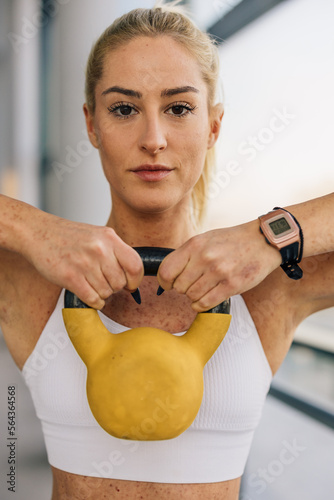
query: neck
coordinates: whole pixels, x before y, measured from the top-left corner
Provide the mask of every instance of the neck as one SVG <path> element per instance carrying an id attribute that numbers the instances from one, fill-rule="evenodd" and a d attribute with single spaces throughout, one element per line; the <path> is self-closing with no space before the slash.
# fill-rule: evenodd
<path id="1" fill-rule="evenodd" d="M 176 208 L 160 213 L 140 213 L 129 210 L 118 210 L 117 207 L 113 206 L 107 225 L 108 227 L 112 227 L 123 241 L 132 247 L 139 246 L 151 246 L 171 248 L 177 248 L 197 233 L 190 214 L 190 210 Z"/>

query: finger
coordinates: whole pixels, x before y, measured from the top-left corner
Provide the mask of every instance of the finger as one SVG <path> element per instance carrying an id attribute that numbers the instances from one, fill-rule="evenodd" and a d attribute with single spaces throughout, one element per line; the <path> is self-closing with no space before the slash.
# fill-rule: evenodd
<path id="1" fill-rule="evenodd" d="M 191 298 L 191 295 L 189 295 L 189 291 L 195 286 L 195 289 L 199 289 L 199 299 L 203 294 L 203 288 L 201 291 L 201 287 L 204 283 L 203 274 L 199 266 L 193 261 L 189 261 L 187 265 L 175 280 L 173 284 L 173 288 L 179 293 L 185 294 Z M 211 289 L 213 285 L 209 286 L 206 286 L 205 290 Z M 195 285 L 199 282 L 201 284 L 196 286 Z M 196 295 L 193 300 L 197 298 Z"/>
<path id="2" fill-rule="evenodd" d="M 91 287 L 99 296 L 103 300 L 108 298 L 114 291 L 114 289 L 112 285 L 105 276 L 100 267 L 95 267 L 94 269 L 86 271 L 85 278 Z"/>
<path id="3" fill-rule="evenodd" d="M 105 281 L 106 290 L 108 285 L 113 293 L 117 292 L 124 288 L 127 284 L 126 274 L 113 254 L 112 258 L 108 259 L 108 262 L 104 262 L 101 269 L 103 277 Z M 104 299 L 104 296 L 100 293 L 102 289 L 96 289 Z M 102 287 L 102 282 L 100 286 Z"/>
<path id="4" fill-rule="evenodd" d="M 164 290 L 169 290 L 174 287 L 174 283 L 177 277 L 183 272 L 187 265 L 190 259 L 189 252 L 185 249 L 180 248 L 169 254 L 165 257 L 160 265 L 158 270 L 157 277 L 159 284 Z"/>
<path id="5" fill-rule="evenodd" d="M 96 291 L 89 283 L 85 278 L 76 283 L 75 287 L 68 287 L 72 292 L 79 297 L 79 299 L 89 306 L 95 309 L 101 309 L 105 306 L 105 302 Z"/>
<path id="6" fill-rule="evenodd" d="M 144 270 L 143 263 L 138 253 L 131 247 L 122 242 L 123 244 L 115 250 L 115 257 L 117 260 L 120 270 L 121 268 L 125 278 L 125 284 L 122 286 L 125 287 L 129 290 L 135 290 L 138 288 L 141 281 L 144 275 Z"/>
<path id="7" fill-rule="evenodd" d="M 191 306 L 194 311 L 198 312 L 204 312 L 218 305 L 225 300 L 229 299 L 229 295 L 226 294 L 225 285 L 219 283 L 218 285 L 206 293 L 197 301 L 193 302 Z"/>
<path id="8" fill-rule="evenodd" d="M 203 274 L 195 281 L 188 288 L 185 293 L 189 298 L 192 302 L 196 302 L 200 299 L 211 290 L 220 285 L 225 288 L 229 285 L 227 280 L 217 278 L 217 274 L 213 273 Z"/>

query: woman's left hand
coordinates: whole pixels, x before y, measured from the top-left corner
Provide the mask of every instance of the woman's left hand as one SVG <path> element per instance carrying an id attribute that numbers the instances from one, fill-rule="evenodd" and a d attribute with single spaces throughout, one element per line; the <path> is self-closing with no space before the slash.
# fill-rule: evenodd
<path id="1" fill-rule="evenodd" d="M 232 296 L 246 291 L 254 287 L 281 264 L 281 256 L 278 250 L 267 244 L 264 237 L 259 230 L 259 222 L 257 220 L 230 228 L 212 230 L 196 236 L 192 238 L 165 258 L 159 267 L 158 280 L 161 287 L 165 290 L 173 289 L 188 296 L 192 302 L 192 308 L 198 312 L 206 311 Z"/>

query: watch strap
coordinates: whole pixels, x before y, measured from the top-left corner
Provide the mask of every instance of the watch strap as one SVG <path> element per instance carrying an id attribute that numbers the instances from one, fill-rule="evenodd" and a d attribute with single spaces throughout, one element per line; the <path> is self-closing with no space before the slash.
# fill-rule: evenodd
<path id="1" fill-rule="evenodd" d="M 281 264 L 281 267 L 290 279 L 298 280 L 302 278 L 303 276 L 303 272 L 301 268 L 299 267 L 297 263 L 283 263 L 285 264 Z"/>
<path id="2" fill-rule="evenodd" d="M 283 208 L 279 207 L 274 207 L 272 211 L 267 214 L 267 217 L 275 211 L 278 210 L 288 213 L 295 223 L 298 229 L 298 241 L 295 240 L 283 247 L 281 247 L 272 242 L 271 241 L 267 231 L 261 227 L 262 220 L 262 216 L 259 217 L 260 221 L 260 232 L 264 235 L 265 239 L 268 244 L 273 244 L 279 251 L 281 255 L 282 259 L 281 267 L 288 277 L 292 279 L 297 280 L 301 279 L 303 275 L 303 271 L 298 265 L 302 258 L 303 252 L 303 233 L 300 225 L 296 218 L 287 210 Z"/>
<path id="3" fill-rule="evenodd" d="M 303 271 L 298 265 L 302 258 L 303 252 L 303 233 L 300 225 L 296 218 L 287 210 L 283 208 L 279 207 L 274 207 L 273 211 L 279 209 L 289 213 L 297 225 L 299 229 L 300 241 L 293 243 L 282 248 L 280 251 L 282 258 L 282 262 L 281 267 L 290 279 L 298 280 L 301 279 L 303 275 Z"/>
<path id="4" fill-rule="evenodd" d="M 301 261 L 303 254 L 303 249 L 304 241 L 303 232 L 301 227 L 298 221 L 294 216 L 292 213 L 285 209 L 280 207 L 274 207 L 273 211 L 274 210 L 276 210 L 280 209 L 290 214 L 293 219 L 299 228 L 300 240 L 299 248 L 297 252 L 297 256 L 295 257 L 296 263 L 299 263 Z"/>
<path id="5" fill-rule="evenodd" d="M 299 259 L 299 249 L 300 245 L 299 242 L 294 242 L 280 249 L 280 251 L 282 258 L 282 263 L 295 262 L 299 262 L 298 257 Z"/>

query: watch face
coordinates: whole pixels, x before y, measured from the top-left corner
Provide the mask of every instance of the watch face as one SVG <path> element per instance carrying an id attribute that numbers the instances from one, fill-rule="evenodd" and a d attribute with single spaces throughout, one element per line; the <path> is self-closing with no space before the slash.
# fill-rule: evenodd
<path id="1" fill-rule="evenodd" d="M 299 240 L 299 229 L 296 223 L 290 214 L 280 209 L 276 210 L 260 217 L 260 227 L 268 242 L 280 249 Z"/>
<path id="2" fill-rule="evenodd" d="M 272 222 L 269 222 L 269 225 L 275 236 L 277 236 L 292 228 L 291 227 L 285 217 L 282 217 Z"/>

